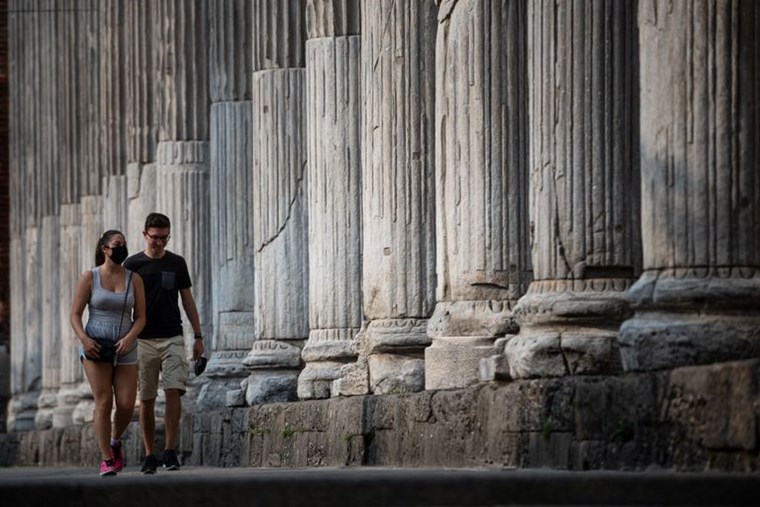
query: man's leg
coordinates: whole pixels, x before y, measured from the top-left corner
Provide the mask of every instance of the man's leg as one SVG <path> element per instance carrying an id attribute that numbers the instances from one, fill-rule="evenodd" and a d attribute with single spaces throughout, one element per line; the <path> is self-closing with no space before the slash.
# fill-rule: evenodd
<path id="1" fill-rule="evenodd" d="M 140 426 L 142 430 L 143 441 L 145 449 L 145 456 L 154 455 L 155 420 L 155 399 L 152 400 L 141 400 L 140 405 L 139 416 Z"/>
<path id="2" fill-rule="evenodd" d="M 177 389 L 165 389 L 166 396 L 165 421 L 165 449 L 169 449 L 176 450 L 177 438 L 181 413 L 181 391 Z"/>
<path id="3" fill-rule="evenodd" d="M 139 397 L 140 401 L 139 418 L 146 458 L 141 471 L 148 474 L 155 473 L 157 462 L 154 452 L 155 424 L 155 402 L 158 391 L 158 382 L 161 363 L 160 354 L 154 340 L 138 339 L 138 363 Z"/>

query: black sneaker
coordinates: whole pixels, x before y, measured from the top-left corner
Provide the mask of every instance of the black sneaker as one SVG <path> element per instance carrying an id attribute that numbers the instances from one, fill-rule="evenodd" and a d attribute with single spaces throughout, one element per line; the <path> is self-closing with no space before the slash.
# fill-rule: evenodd
<path id="1" fill-rule="evenodd" d="M 180 464 L 178 460 L 177 453 L 174 449 L 165 449 L 163 455 L 163 465 L 166 470 L 171 471 L 175 471 L 180 469 Z"/>
<path id="2" fill-rule="evenodd" d="M 146 456 L 145 460 L 142 465 L 141 472 L 143 474 L 155 474 L 157 469 L 157 460 L 155 455 L 151 454 Z"/>

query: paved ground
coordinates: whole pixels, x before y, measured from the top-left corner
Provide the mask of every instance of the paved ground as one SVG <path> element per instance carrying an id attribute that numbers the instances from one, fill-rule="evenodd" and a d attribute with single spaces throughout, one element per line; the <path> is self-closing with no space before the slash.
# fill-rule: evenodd
<path id="1" fill-rule="evenodd" d="M 102 478 L 92 469 L 0 468 L 0 503 L 3 507 L 22 506 L 107 506 L 152 507 L 175 506 L 247 506 L 387 506 L 584 505 L 760 505 L 760 474 L 689 474 L 669 472 L 628 473 L 624 472 L 568 472 L 541 470 L 451 470 L 364 468 L 287 470 L 283 469 L 253 469 L 185 468 L 178 472 L 159 471 L 155 476 L 142 476 L 137 467 L 129 467 L 117 477 Z"/>

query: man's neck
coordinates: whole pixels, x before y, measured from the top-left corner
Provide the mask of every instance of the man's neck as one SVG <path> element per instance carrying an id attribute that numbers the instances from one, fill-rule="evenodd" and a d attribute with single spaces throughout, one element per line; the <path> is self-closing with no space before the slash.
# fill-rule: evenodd
<path id="1" fill-rule="evenodd" d="M 157 260 L 163 258 L 166 254 L 166 249 L 162 250 L 161 254 L 159 255 L 153 255 L 150 251 L 149 249 L 145 249 L 144 252 L 147 257 L 151 259 Z"/>

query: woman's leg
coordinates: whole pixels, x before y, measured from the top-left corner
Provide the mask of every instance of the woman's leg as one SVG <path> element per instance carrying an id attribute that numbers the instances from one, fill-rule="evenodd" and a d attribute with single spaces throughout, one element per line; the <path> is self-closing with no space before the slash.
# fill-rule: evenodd
<path id="1" fill-rule="evenodd" d="M 116 402 L 116 410 L 113 423 L 112 436 L 113 439 L 120 439 L 124 431 L 131 421 L 135 406 L 137 387 L 137 364 L 130 365 L 119 365 L 115 367 L 113 384 Z"/>
<path id="2" fill-rule="evenodd" d="M 110 422 L 113 399 L 113 390 L 112 386 L 114 366 L 108 362 L 100 362 L 83 359 L 83 365 L 93 393 L 95 405 L 94 418 L 93 423 L 95 434 L 101 453 L 103 459 L 111 459 L 110 438 Z"/>

